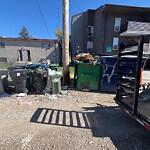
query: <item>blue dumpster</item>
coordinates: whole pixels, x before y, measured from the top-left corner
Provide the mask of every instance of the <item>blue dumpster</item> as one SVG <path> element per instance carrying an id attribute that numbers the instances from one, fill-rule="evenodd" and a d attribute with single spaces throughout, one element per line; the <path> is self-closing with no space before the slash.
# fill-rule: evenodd
<path id="1" fill-rule="evenodd" d="M 100 91 L 103 92 L 116 92 L 117 82 L 117 62 L 118 56 L 102 56 L 100 60 L 101 60 L 103 68 L 102 66 L 102 73 L 100 85 Z M 129 56 L 127 57 L 123 57 L 123 65 L 126 66 L 132 66 L 132 69 L 126 68 L 124 68 L 120 71 L 127 73 L 125 72 L 130 72 L 131 74 L 135 74 L 136 70 L 136 63 L 135 63 L 137 59 L 137 57 L 133 56 Z M 141 66 L 143 69 L 145 61 L 147 59 L 143 58 L 142 59 L 142 66 Z"/>
<path id="2" fill-rule="evenodd" d="M 101 60 L 102 64 L 102 72 L 100 86 L 100 91 L 103 92 L 114 92 L 116 91 L 117 79 L 117 57 L 115 56 L 102 56 L 100 60 Z"/>

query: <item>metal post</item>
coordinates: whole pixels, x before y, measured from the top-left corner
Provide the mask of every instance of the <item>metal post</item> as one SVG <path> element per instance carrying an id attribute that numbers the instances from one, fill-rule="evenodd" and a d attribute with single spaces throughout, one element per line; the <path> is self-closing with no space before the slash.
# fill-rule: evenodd
<path id="1" fill-rule="evenodd" d="M 63 69 L 63 85 L 69 85 L 69 0 L 63 0 L 63 37 L 62 42 L 63 40 L 62 44 L 63 50 L 62 54 L 64 55 L 62 55 Z"/>

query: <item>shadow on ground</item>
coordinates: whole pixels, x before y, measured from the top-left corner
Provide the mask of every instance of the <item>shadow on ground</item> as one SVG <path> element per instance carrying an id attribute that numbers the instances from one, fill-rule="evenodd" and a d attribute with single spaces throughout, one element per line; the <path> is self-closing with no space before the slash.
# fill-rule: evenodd
<path id="1" fill-rule="evenodd" d="M 146 149 L 150 149 L 149 141 L 150 137 L 150 133 L 146 130 L 139 124 L 125 113 L 121 111 L 120 111 L 119 107 L 115 106 L 110 107 L 98 105 L 97 107 L 84 107 L 82 112 L 76 111 L 60 110 L 54 109 L 42 108 L 38 108 L 31 118 L 30 122 L 37 123 L 46 124 L 51 125 L 68 127 L 79 128 L 91 129 L 92 133 L 94 137 L 109 137 L 116 147 L 116 148 L 120 150 L 133 149 L 140 149 L 144 150 Z"/>

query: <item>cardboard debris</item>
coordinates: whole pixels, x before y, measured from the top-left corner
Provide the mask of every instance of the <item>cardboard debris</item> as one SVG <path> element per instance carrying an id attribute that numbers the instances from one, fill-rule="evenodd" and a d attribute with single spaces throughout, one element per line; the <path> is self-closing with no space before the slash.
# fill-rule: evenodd
<path id="1" fill-rule="evenodd" d="M 85 60 L 89 61 L 94 60 L 93 56 L 91 54 L 87 53 L 82 53 L 78 55 L 77 55 L 74 57 L 73 58 L 74 62 L 76 60 L 82 61 L 80 60 Z"/>

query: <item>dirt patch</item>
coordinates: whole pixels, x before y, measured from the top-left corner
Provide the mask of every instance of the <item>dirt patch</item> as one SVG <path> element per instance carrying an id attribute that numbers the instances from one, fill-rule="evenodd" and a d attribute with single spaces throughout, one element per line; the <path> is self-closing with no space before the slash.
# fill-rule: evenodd
<path id="1" fill-rule="evenodd" d="M 130 118 L 127 114 L 121 111 L 113 99 L 116 96 L 112 94 L 106 94 L 87 92 L 75 91 L 71 91 L 63 91 L 63 95 L 30 95 L 22 97 L 17 97 L 17 95 L 9 95 L 8 98 L 6 94 L 3 98 L 0 98 L 0 149 L 18 150 L 23 149 L 50 150 L 48 149 L 61 150 L 103 150 L 111 150 L 118 149 L 122 150 L 131 149 L 150 149 L 149 143 L 150 133 L 146 130 L 140 125 L 135 121 Z"/>

